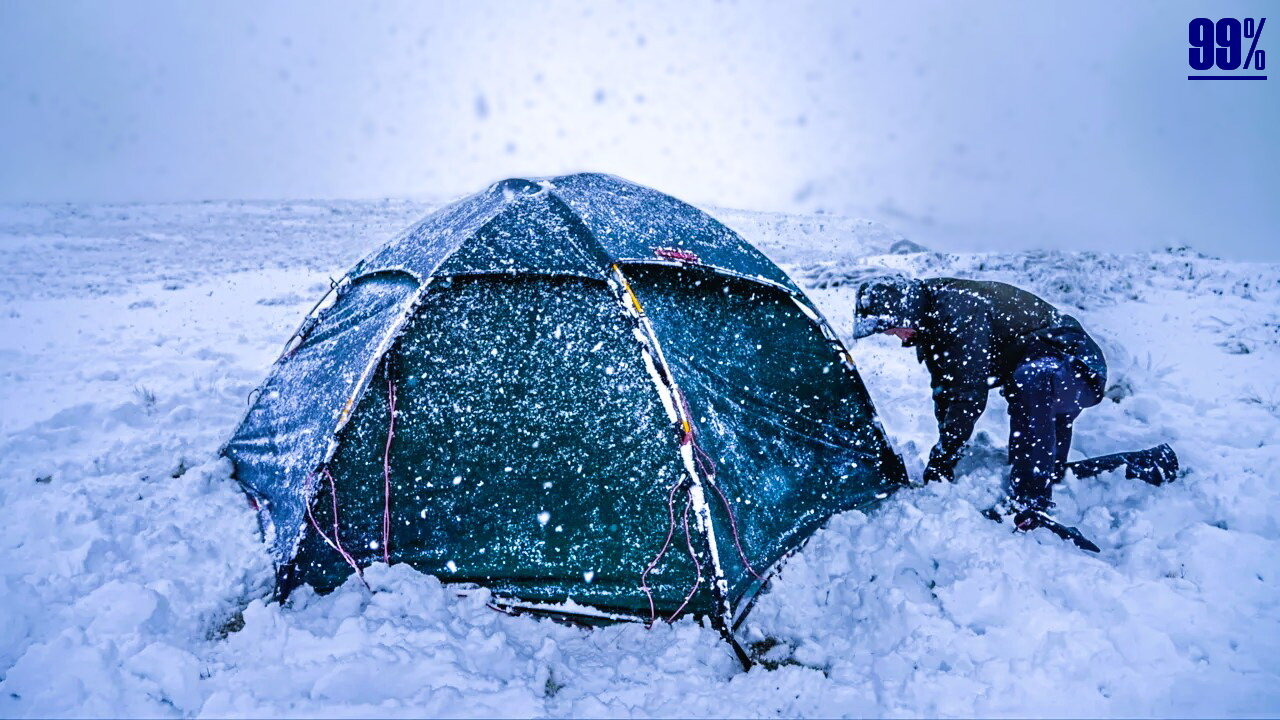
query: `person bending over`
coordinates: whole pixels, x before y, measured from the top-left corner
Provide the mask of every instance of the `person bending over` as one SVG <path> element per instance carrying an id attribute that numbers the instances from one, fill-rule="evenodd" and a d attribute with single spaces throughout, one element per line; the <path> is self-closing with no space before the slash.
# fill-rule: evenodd
<path id="1" fill-rule="evenodd" d="M 947 278 L 914 279 L 887 275 L 862 282 L 857 291 L 854 334 L 856 339 L 883 332 L 900 338 L 904 347 L 913 347 L 929 372 L 939 435 L 924 473 L 924 481 L 952 481 L 955 467 L 993 388 L 1001 388 L 1008 401 L 1010 421 L 1009 457 L 1011 493 L 1003 514 L 1012 514 L 1017 528 L 1024 531 L 1054 522 L 1050 516 L 1052 484 L 1064 477 L 1074 424 L 1080 412 L 1101 402 L 1107 379 L 1107 365 L 1101 349 L 1077 321 L 1034 294 L 1005 283 Z M 1082 461 L 1079 476 L 1128 464 L 1129 475 L 1159 485 L 1176 473 L 1176 458 L 1166 444 L 1148 451 L 1113 456 L 1118 462 Z"/>

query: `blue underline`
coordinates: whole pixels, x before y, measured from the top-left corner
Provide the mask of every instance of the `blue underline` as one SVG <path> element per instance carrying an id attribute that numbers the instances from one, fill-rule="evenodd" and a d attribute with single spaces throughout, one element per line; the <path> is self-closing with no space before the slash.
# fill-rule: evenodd
<path id="1" fill-rule="evenodd" d="M 1268 76 L 1262 75 L 1188 75 L 1187 80 L 1266 80 Z"/>

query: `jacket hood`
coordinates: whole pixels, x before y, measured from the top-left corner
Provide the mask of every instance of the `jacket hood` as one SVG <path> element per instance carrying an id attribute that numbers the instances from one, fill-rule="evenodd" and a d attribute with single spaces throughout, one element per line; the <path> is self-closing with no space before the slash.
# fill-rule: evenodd
<path id="1" fill-rule="evenodd" d="M 856 306 L 854 328 L 854 338 L 862 338 L 894 327 L 919 329 L 924 298 L 924 286 L 923 281 L 898 275 L 890 275 L 868 279 L 859 285 L 856 295 Z"/>

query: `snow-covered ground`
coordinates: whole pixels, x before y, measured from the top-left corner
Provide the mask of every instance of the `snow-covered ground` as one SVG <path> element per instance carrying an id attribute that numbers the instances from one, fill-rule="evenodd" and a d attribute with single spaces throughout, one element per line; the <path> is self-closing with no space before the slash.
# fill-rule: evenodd
<path id="1" fill-rule="evenodd" d="M 1004 280 L 1028 287 L 1077 315 L 1101 340 L 1112 364 L 1113 399 L 1085 412 L 1077 425 L 1076 452 L 1087 456 L 1172 441 L 1188 473 L 1173 485 L 1155 489 L 1116 473 L 1058 488 L 1059 513 L 1103 546 L 1099 556 L 1084 553 L 1042 531 L 1020 537 L 978 515 L 1000 492 L 1006 419 L 997 394 L 955 484 L 902 491 L 874 513 L 839 515 L 794 559 L 754 611 L 744 636 L 767 661 L 744 674 L 714 632 L 689 621 L 648 630 L 630 625 L 587 630 L 499 614 L 404 566 L 370 568 L 371 593 L 355 582 L 323 598 L 299 591 L 285 608 L 266 601 L 272 572 L 252 514 L 216 453 L 284 341 L 333 275 L 428 208 L 424 203 L 399 201 L 0 207 L 0 257 L 9 271 L 0 295 L 0 716 L 533 715 L 638 716 L 917 715 L 1280 715 L 1280 266 L 1226 262 L 1183 249 L 1135 256 L 1034 252 L 978 255 L 917 252 L 890 228 L 858 220 L 714 211 L 787 268 L 847 335 L 852 279 L 880 268 Z M 853 352 L 894 441 L 916 476 L 935 434 L 924 369 L 887 337 L 858 342 Z"/>

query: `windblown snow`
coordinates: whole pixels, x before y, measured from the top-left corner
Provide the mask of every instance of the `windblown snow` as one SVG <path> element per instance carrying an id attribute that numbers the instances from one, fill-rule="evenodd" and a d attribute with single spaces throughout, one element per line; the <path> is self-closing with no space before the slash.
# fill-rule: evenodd
<path id="1" fill-rule="evenodd" d="M 1227 262 L 1184 249 L 1129 255 L 1052 252 L 961 254 L 925 251 L 881 224 L 827 217 L 713 211 L 785 267 L 848 338 L 853 282 L 882 270 L 1002 280 L 1028 288 L 1075 315 L 1102 342 L 1112 368 L 1109 399 L 1080 416 L 1073 458 L 1173 443 L 1186 476 L 1157 489 L 1114 473 L 1057 488 L 1058 515 L 1099 543 L 1103 553 L 1091 556 L 1041 530 L 1021 537 L 979 515 L 1001 495 L 1007 418 L 996 394 L 954 484 L 901 491 L 875 512 L 838 515 L 790 562 L 751 615 L 741 636 L 764 661 L 743 673 L 716 633 L 691 621 L 651 629 L 629 625 L 587 630 L 491 611 L 482 594 L 464 597 L 404 565 L 368 569 L 369 591 L 354 581 L 324 598 L 302 589 L 284 607 L 268 601 L 272 570 L 252 512 L 217 453 L 291 331 L 328 285 L 363 253 L 421 215 L 428 206 L 412 202 L 228 203 L 0 208 L 0 253 L 9 272 L 0 297 L 0 716 L 361 716 L 1033 715 L 1037 716 L 1276 715 L 1280 709 L 1280 265 Z M 925 370 L 890 337 L 859 341 L 852 350 L 892 439 L 917 478 L 936 434 Z"/>

